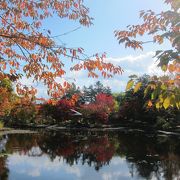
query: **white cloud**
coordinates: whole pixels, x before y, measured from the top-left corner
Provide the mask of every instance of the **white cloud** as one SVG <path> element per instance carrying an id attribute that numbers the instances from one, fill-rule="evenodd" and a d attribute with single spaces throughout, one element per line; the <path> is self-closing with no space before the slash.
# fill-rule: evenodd
<path id="1" fill-rule="evenodd" d="M 114 63 L 126 62 L 131 63 L 135 63 L 150 57 L 153 57 L 155 53 L 151 51 L 149 52 L 135 56 L 131 55 L 123 57 L 116 58 L 112 58 L 111 56 L 111 58 L 107 58 L 107 61 Z"/>
<path id="2" fill-rule="evenodd" d="M 100 78 L 101 82 L 105 85 L 110 87 L 111 88 L 113 92 L 117 92 L 124 91 L 126 86 L 127 80 L 128 82 L 128 77 L 133 74 L 140 76 L 144 74 L 154 75 L 158 75 L 159 76 L 164 74 L 158 66 L 157 68 L 157 62 L 155 58 L 153 58 L 153 57 L 155 53 L 151 51 L 141 54 L 137 55 L 132 55 L 121 57 L 111 57 L 106 59 L 107 62 L 110 62 L 116 65 L 118 65 L 122 67 L 124 71 L 125 72 L 121 75 L 117 75 L 112 78 L 108 79 L 106 79 Z M 78 77 L 76 81 L 77 84 L 81 87 L 84 85 L 88 86 L 91 84 L 95 83 L 98 79 L 95 79 L 87 78 L 87 74 L 83 71 Z"/>
<path id="3" fill-rule="evenodd" d="M 153 63 L 149 66 L 147 70 L 147 74 L 151 75 L 151 76 L 155 75 L 160 76 L 164 75 L 164 73 L 161 69 L 161 68 L 157 66 L 158 64 L 155 60 L 154 63 Z"/>
<path id="4" fill-rule="evenodd" d="M 96 81 L 100 80 L 104 85 L 109 86 L 112 90 L 113 92 L 117 92 L 124 91 L 128 80 L 128 76 L 135 74 L 139 76 L 143 75 L 144 74 L 155 75 L 159 76 L 164 74 L 158 66 L 157 68 L 157 62 L 155 58 L 153 58 L 153 57 L 155 53 L 151 51 L 136 55 L 130 55 L 122 57 L 110 57 L 106 59 L 106 61 L 122 67 L 124 71 L 125 72 L 121 75 L 117 75 L 112 78 L 108 79 L 104 79 L 100 76 L 99 79 L 88 78 L 87 73 L 87 72 L 83 70 L 81 71 L 67 71 L 66 73 L 67 77 L 66 80 L 76 83 L 78 87 L 88 86 L 95 83 Z M 33 85 L 34 86 L 38 89 L 38 93 L 37 96 L 40 97 L 48 97 L 46 87 L 41 83 L 34 83 L 33 84 L 32 79 L 28 79 L 24 77 L 23 77 L 21 81 L 23 83 L 29 86 Z M 66 79 L 63 78 L 58 78 L 57 80 L 58 82 L 62 82 Z"/>

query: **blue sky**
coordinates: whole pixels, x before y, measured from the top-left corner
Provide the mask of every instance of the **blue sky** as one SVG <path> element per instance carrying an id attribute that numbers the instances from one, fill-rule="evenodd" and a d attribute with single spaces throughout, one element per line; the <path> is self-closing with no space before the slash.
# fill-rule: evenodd
<path id="1" fill-rule="evenodd" d="M 136 51 L 129 49 L 125 49 L 123 45 L 119 45 L 113 34 L 114 30 L 119 29 L 123 30 L 127 28 L 125 27 L 130 24 L 136 24 L 140 22 L 139 15 L 139 10 L 147 10 L 151 9 L 157 12 L 161 12 L 163 10 L 167 8 L 167 7 L 162 0 L 124 0 L 126 1 L 118 0 L 85 0 L 85 3 L 90 10 L 90 16 L 94 18 L 93 24 L 90 28 L 82 27 L 77 31 L 73 33 L 66 36 L 59 38 L 68 45 L 74 47 L 81 46 L 85 49 L 88 54 L 92 54 L 98 52 L 105 52 L 111 57 L 116 57 L 123 56 L 131 54 L 137 54 L 141 51 Z M 71 21 L 62 20 L 64 21 L 58 22 L 56 20 L 56 29 L 52 28 L 54 34 L 63 34 L 61 33 L 74 29 L 80 25 Z M 144 51 L 152 51 L 152 45 L 147 45 Z M 48 20 L 47 25 L 51 25 L 54 26 L 54 21 L 49 22 Z M 155 50 L 155 46 L 153 49 Z"/>
<path id="2" fill-rule="evenodd" d="M 156 60 L 152 58 L 155 51 L 161 48 L 167 48 L 168 44 L 161 47 L 157 45 L 153 44 L 148 44 L 144 47 L 144 51 L 138 50 L 134 51 L 133 49 L 125 49 L 123 45 L 119 45 L 118 42 L 114 36 L 114 30 L 125 30 L 127 25 L 140 23 L 139 14 L 139 10 L 148 10 L 150 9 L 156 12 L 160 12 L 169 8 L 163 2 L 163 0 L 84 0 L 85 4 L 90 10 L 90 16 L 94 18 L 93 25 L 88 28 L 86 27 L 82 27 L 76 31 L 65 36 L 58 37 L 56 41 L 60 44 L 64 43 L 68 47 L 84 47 L 86 54 L 91 55 L 96 53 L 100 53 L 107 52 L 107 61 L 114 63 L 121 66 L 124 70 L 123 76 L 116 76 L 111 79 L 100 79 L 104 84 L 111 87 L 113 92 L 117 92 L 124 91 L 126 83 L 130 74 L 136 74 L 141 75 L 145 73 L 152 75 L 155 74 L 161 74 L 160 70 L 156 68 L 155 61 Z M 75 22 L 64 19 L 59 19 L 53 18 L 47 20 L 44 24 L 47 28 L 51 29 L 53 35 L 58 35 L 72 30 L 80 26 L 78 22 Z M 98 80 L 87 78 L 87 73 L 83 71 L 75 73 L 67 73 L 68 77 L 76 78 L 76 84 L 81 87 L 84 85 L 88 86 Z M 42 85 L 38 85 L 39 91 L 38 96 L 46 96 L 45 89 Z M 27 84 L 30 84 L 30 80 L 26 80 Z M 149 37 L 144 37 L 147 41 Z M 69 64 L 67 64 L 68 69 Z"/>

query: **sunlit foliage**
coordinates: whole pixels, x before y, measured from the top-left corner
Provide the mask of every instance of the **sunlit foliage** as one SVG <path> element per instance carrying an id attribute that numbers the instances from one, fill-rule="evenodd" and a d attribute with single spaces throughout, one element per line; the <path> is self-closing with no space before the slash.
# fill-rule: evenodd
<path id="1" fill-rule="evenodd" d="M 84 69 L 88 71 L 88 77 L 98 77 L 97 71 L 101 71 L 103 77 L 112 77 L 113 74 L 118 74 L 122 73 L 122 69 L 104 61 L 105 54 L 100 55 L 96 54 L 90 58 L 84 54 L 83 48 L 73 48 L 60 45 L 56 43 L 56 38 L 58 35 L 52 35 L 50 29 L 46 29 L 43 24 L 44 20 L 53 18 L 57 18 L 57 21 L 63 18 L 74 21 L 79 21 L 80 25 L 88 27 L 92 24 L 92 19 L 89 15 L 89 9 L 85 7 L 82 0 L 60 0 L 56 1 L 52 0 L 42 0 L 38 1 L 32 0 L 29 1 L 25 0 L 0 0 L 0 9 L 1 13 L 0 18 L 0 73 L 4 74 L 5 73 L 13 75 L 17 77 L 21 77 L 25 74 L 27 78 L 31 78 L 35 81 L 41 81 L 47 86 L 49 94 L 55 97 L 59 97 L 61 95 L 70 87 L 70 83 L 66 81 L 63 83 L 58 83 L 57 78 L 64 78 L 66 74 L 65 65 L 68 59 L 71 61 L 79 60 L 78 64 L 72 62 L 72 67 L 68 67 L 72 71 L 77 71 Z M 21 84 L 17 84 L 17 93 L 21 90 Z"/>
<path id="2" fill-rule="evenodd" d="M 148 105 L 152 107 L 152 102 L 158 95 L 158 99 L 155 102 L 157 109 L 162 108 L 162 107 L 166 109 L 170 107 L 175 107 L 179 109 L 180 107 L 180 60 L 179 56 L 180 46 L 180 29 L 179 25 L 180 21 L 180 16 L 179 12 L 180 8 L 180 2 L 176 0 L 165 0 L 166 4 L 170 5 L 171 9 L 157 14 L 151 10 L 146 11 L 148 12 L 142 11 L 140 13 L 140 17 L 144 22 L 141 24 L 127 26 L 128 30 L 122 31 L 115 31 L 115 35 L 120 43 L 124 43 L 126 47 L 130 47 L 136 49 L 143 49 L 144 44 L 152 42 L 153 43 L 162 44 L 166 40 L 170 41 L 171 47 L 166 50 L 157 50 L 155 56 L 159 62 L 158 66 L 160 66 L 163 71 L 169 74 L 169 78 L 163 78 L 165 77 L 160 78 L 154 77 L 148 85 L 145 91 L 145 95 L 148 90 L 152 90 L 152 95 L 149 101 Z M 135 84 L 134 88 L 134 92 L 137 92 L 141 86 L 141 82 L 135 82 L 132 78 L 127 85 L 127 90 L 131 88 Z M 145 36 L 143 35 L 148 34 L 152 39 L 145 42 L 136 39 L 140 38 L 140 36 Z"/>

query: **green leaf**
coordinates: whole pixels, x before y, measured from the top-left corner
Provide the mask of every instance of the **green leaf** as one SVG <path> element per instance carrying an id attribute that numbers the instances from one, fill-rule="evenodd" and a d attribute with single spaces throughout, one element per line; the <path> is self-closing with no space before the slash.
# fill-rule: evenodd
<path id="1" fill-rule="evenodd" d="M 170 105 L 170 97 L 167 97 L 164 101 L 163 106 L 166 110 Z"/>
<path id="2" fill-rule="evenodd" d="M 161 87 L 162 90 L 166 90 L 167 88 L 165 84 L 162 84 Z"/>
<path id="3" fill-rule="evenodd" d="M 147 86 L 144 91 L 144 97 L 146 97 L 150 89 L 150 86 Z"/>
<path id="4" fill-rule="evenodd" d="M 142 82 L 138 82 L 135 86 L 134 91 L 135 94 L 140 88 L 142 84 Z"/>
<path id="5" fill-rule="evenodd" d="M 151 98 L 152 100 L 156 99 L 160 92 L 160 83 L 153 92 L 152 91 Z"/>
<path id="6" fill-rule="evenodd" d="M 130 89 L 134 84 L 134 81 L 133 80 L 129 80 L 126 87 L 126 91 Z"/>
<path id="7" fill-rule="evenodd" d="M 151 99 L 154 100 L 157 95 L 157 93 L 156 89 L 152 92 L 151 97 Z"/>

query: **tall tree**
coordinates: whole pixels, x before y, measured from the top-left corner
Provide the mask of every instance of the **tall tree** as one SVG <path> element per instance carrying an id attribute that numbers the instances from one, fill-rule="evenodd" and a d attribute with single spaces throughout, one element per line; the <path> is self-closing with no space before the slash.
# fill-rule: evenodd
<path id="1" fill-rule="evenodd" d="M 84 86 L 83 89 L 83 94 L 82 98 L 83 100 L 81 101 L 87 102 L 91 102 L 91 103 L 96 101 L 96 96 L 101 93 L 109 95 L 111 95 L 111 90 L 110 88 L 105 86 L 99 81 L 97 81 L 94 85 L 90 85 L 89 87 Z"/>
<path id="2" fill-rule="evenodd" d="M 61 84 L 57 82 L 57 78 L 65 77 L 65 62 L 63 61 L 64 57 L 68 58 L 73 61 L 78 60 L 82 62 L 75 65 L 73 64 L 70 70 L 78 71 L 85 68 L 88 72 L 88 76 L 93 77 L 98 77 L 97 71 L 100 71 L 104 77 L 110 77 L 114 74 L 122 73 L 122 69 L 104 61 L 105 55 L 96 55 L 91 59 L 84 54 L 84 50 L 81 48 L 74 48 L 66 47 L 57 44 L 55 40 L 56 36 L 51 35 L 50 29 L 44 30 L 43 21 L 52 17 L 65 18 L 69 20 L 78 20 L 81 25 L 89 27 L 92 23 L 92 18 L 88 16 L 89 9 L 84 6 L 83 0 L 38 0 L 40 1 L 32 0 L 1 0 L 0 3 L 0 72 L 2 75 L 5 73 L 17 76 L 19 77 L 25 74 L 27 78 L 31 77 L 35 81 L 40 81 L 47 85 L 50 94 L 57 96 L 65 91 L 63 89 L 69 88 L 70 84 L 67 82 Z M 21 92 L 19 87 L 17 90 Z"/>
<path id="3" fill-rule="evenodd" d="M 155 56 L 159 62 L 158 66 L 160 66 L 162 70 L 170 74 L 168 79 L 163 77 L 159 78 L 155 77 L 152 80 L 147 86 L 145 90 L 145 96 L 149 89 L 152 93 L 151 99 L 149 105 L 152 105 L 151 101 L 155 102 L 157 108 L 162 108 L 163 106 L 166 110 L 169 107 L 175 107 L 180 108 L 180 55 L 179 57 L 180 47 L 180 1 L 179 0 L 164 0 L 166 4 L 170 5 L 170 10 L 162 12 L 158 14 L 151 10 L 146 11 L 148 12 L 142 11 L 140 12 L 140 16 L 144 22 L 141 24 L 128 26 L 128 30 L 120 31 L 119 30 L 115 31 L 115 35 L 120 43 L 124 43 L 126 47 L 130 47 L 136 49 L 143 49 L 143 45 L 146 43 L 151 43 L 151 42 L 160 44 L 164 43 L 164 40 L 168 40 L 171 45 L 168 50 L 160 50 L 156 51 L 156 55 Z M 151 39 L 152 36 L 152 39 L 145 42 L 136 39 L 143 35 L 148 34 Z M 129 89 L 134 85 L 134 81 L 132 78 L 127 85 L 127 89 Z M 140 88 L 142 83 L 140 81 L 135 84 L 135 92 Z"/>

